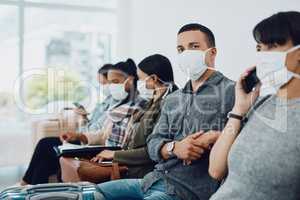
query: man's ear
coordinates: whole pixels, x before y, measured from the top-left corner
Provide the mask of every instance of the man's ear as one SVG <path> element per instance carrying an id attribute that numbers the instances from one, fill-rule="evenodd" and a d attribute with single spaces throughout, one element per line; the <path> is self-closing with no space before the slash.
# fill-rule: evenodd
<path id="1" fill-rule="evenodd" d="M 294 52 L 295 54 L 293 56 L 294 59 L 296 59 L 296 65 L 297 65 L 295 70 L 298 72 L 300 72 L 300 49 L 299 49 Z"/>
<path id="2" fill-rule="evenodd" d="M 216 47 L 213 47 L 211 51 L 212 54 L 215 58 L 217 54 L 217 51 Z"/>
<path id="3" fill-rule="evenodd" d="M 298 63 L 300 64 L 300 50 L 299 48 L 296 52 L 296 58 Z"/>
<path id="4" fill-rule="evenodd" d="M 217 54 L 217 50 L 214 46 L 209 52 L 209 56 L 210 54 L 209 59 L 210 60 L 207 60 L 208 63 L 210 67 L 214 67 L 215 63 L 215 59 Z"/>

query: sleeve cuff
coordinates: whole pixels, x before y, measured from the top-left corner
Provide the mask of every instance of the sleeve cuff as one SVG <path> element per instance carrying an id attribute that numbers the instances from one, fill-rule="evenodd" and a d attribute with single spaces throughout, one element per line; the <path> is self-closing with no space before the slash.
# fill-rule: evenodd
<path id="1" fill-rule="evenodd" d="M 149 156 L 150 154 L 151 159 L 158 162 L 163 161 L 163 158 L 161 154 L 161 150 L 165 144 L 172 141 L 171 139 L 164 139 L 160 141 L 159 144 L 156 145 L 154 152 L 155 157 L 151 157 L 151 154 L 149 152 L 149 148 L 148 150 Z"/>

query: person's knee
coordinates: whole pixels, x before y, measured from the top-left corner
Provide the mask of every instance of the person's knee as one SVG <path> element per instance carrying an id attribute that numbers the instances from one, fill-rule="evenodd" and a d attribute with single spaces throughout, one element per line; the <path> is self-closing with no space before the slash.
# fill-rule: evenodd
<path id="1" fill-rule="evenodd" d="M 161 192 L 157 191 L 159 192 L 152 192 L 151 194 L 145 195 L 144 200 L 180 200 L 177 197 L 169 195 L 165 193 Z"/>
<path id="2" fill-rule="evenodd" d="M 47 137 L 48 138 L 44 138 L 39 141 L 36 147 L 36 150 L 39 151 L 52 150 L 54 146 L 59 145 L 60 141 L 59 142 L 59 138 Z"/>
<path id="3" fill-rule="evenodd" d="M 101 191 L 104 197 L 104 199 L 118 199 L 125 198 L 136 199 L 140 199 L 141 196 L 142 198 L 142 192 L 140 182 L 140 180 L 136 179 L 121 179 L 123 180 L 112 181 L 101 184 L 98 185 L 99 190 Z"/>

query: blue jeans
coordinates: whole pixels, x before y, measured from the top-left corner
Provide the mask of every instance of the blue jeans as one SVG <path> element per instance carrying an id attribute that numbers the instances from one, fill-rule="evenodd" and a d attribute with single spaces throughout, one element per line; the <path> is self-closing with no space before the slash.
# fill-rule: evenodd
<path id="1" fill-rule="evenodd" d="M 98 186 L 105 198 L 105 200 L 180 200 L 178 197 L 169 195 L 164 192 L 166 191 L 164 182 L 162 180 L 157 182 L 145 193 L 142 191 L 141 184 L 141 179 L 122 179 L 124 180 L 120 180 L 108 182 L 98 185 Z"/>

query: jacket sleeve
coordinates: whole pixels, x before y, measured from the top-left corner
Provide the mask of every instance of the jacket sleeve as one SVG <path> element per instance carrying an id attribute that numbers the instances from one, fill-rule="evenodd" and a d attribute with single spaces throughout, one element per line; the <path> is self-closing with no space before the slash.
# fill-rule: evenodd
<path id="1" fill-rule="evenodd" d="M 225 102 L 225 103 L 223 111 L 223 117 L 222 122 L 223 120 L 222 129 L 223 129 L 227 123 L 228 119 L 227 114 L 232 111 L 235 101 L 235 82 L 229 82 L 226 87 L 225 89 L 224 87 L 225 95 L 225 99 L 222 101 Z"/>
<path id="2" fill-rule="evenodd" d="M 168 107 L 166 103 L 165 106 L 163 106 L 161 114 L 157 124 L 156 125 L 153 131 L 153 132 L 147 139 L 148 153 L 150 157 L 153 161 L 158 162 L 162 161 L 163 159 L 161 155 L 161 149 L 165 143 L 167 143 L 173 141 L 174 137 L 175 136 L 171 134 L 169 130 L 168 115 Z"/>
<path id="3" fill-rule="evenodd" d="M 84 133 L 85 137 L 86 135 L 87 141 L 87 145 L 104 145 L 106 140 L 108 136 L 103 133 L 100 131 L 96 132 L 92 132 Z"/>
<path id="4" fill-rule="evenodd" d="M 105 126 L 101 129 L 97 131 L 90 131 L 83 134 L 86 136 L 88 143 L 88 145 L 105 145 L 105 142 L 111 133 L 112 126 L 113 124 L 108 120 L 106 120 L 106 126 Z"/>
<path id="5" fill-rule="evenodd" d="M 153 162 L 149 157 L 146 147 L 141 147 L 141 148 L 126 150 L 120 151 L 116 151 L 114 157 L 114 161 L 122 164 L 131 165 L 145 165 Z"/>

